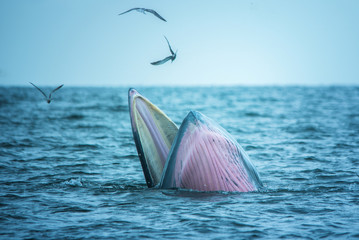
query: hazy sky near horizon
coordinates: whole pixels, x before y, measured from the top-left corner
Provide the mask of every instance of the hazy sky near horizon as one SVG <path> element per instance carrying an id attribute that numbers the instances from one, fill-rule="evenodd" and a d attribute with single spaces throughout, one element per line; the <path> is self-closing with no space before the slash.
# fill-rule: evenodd
<path id="1" fill-rule="evenodd" d="M 215 0 L 150 1 L 84 0 L 52 0 L 0 0 L 0 85 L 28 85 L 29 80 L 39 85 L 58 85 L 62 83 L 71 86 L 128 86 L 151 85 L 283 85 L 290 84 L 308 85 L 359 84 L 359 0 L 295 0 L 291 1 L 281 0 L 227 0 L 223 1 Z M 177 60 L 155 67 L 149 63 L 170 55 L 164 35 L 169 39 L 173 49 L 178 51 Z M 149 14 L 144 15 L 138 12 L 132 12 L 119 16 L 117 14 L 134 7 L 153 8 L 168 21 L 164 22 Z"/>

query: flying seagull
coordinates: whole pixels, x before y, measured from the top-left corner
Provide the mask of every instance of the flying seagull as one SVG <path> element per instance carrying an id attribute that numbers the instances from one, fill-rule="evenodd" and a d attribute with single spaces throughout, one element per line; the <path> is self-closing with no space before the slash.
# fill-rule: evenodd
<path id="1" fill-rule="evenodd" d="M 152 13 L 154 15 L 160 19 L 166 22 L 167 22 L 166 20 L 155 11 L 151 9 L 141 8 L 134 8 L 130 9 L 124 12 L 119 14 L 120 15 L 127 13 L 134 10 L 140 12 L 144 14 L 146 14 L 146 12 Z"/>
<path id="2" fill-rule="evenodd" d="M 52 93 L 53 93 L 62 87 L 64 84 L 61 85 L 56 88 L 50 92 L 49 96 L 46 95 L 40 88 L 33 84 L 34 83 L 28 82 L 31 84 L 42 93 L 46 100 L 48 104 L 50 103 L 52 99 L 51 97 Z"/>
<path id="3" fill-rule="evenodd" d="M 160 65 L 165 63 L 170 60 L 171 60 L 172 63 L 176 58 L 177 50 L 176 53 L 173 51 L 169 43 L 168 39 L 164 36 L 168 44 L 171 54 L 171 56 L 169 56 L 161 60 L 154 62 L 150 63 L 153 65 Z"/>

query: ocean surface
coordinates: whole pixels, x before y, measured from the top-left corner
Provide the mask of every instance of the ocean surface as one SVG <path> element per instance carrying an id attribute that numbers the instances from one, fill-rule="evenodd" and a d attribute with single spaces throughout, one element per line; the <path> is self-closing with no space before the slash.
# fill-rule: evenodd
<path id="1" fill-rule="evenodd" d="M 248 154 L 256 167 L 265 186 L 264 191 L 245 193 L 209 192 L 147 188 L 132 136 L 128 109 L 127 88 L 75 88 L 65 86 L 54 94 L 54 99 L 49 105 L 34 87 L 0 87 L 0 239 L 7 239 L 282 239 L 359 239 L 359 87 L 203 87 L 199 88 L 139 87 L 138 91 L 163 110 L 178 126 L 190 110 L 197 110 L 216 121 L 235 137 Z M 48 92 L 52 88 L 43 88 Z"/>

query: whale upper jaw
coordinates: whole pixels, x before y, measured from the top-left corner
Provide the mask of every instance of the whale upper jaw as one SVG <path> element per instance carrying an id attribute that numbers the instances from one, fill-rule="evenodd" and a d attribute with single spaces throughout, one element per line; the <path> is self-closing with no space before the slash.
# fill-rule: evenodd
<path id="1" fill-rule="evenodd" d="M 146 181 L 148 187 L 155 187 L 160 181 L 166 160 L 173 141 L 178 130 L 178 128 L 161 110 L 140 94 L 134 89 L 130 87 L 128 94 L 129 106 L 132 130 L 137 150 L 140 160 Z"/>

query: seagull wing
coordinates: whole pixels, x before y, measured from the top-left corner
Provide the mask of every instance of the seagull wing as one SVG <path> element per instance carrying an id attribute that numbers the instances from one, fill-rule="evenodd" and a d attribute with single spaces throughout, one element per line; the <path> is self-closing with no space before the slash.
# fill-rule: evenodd
<path id="1" fill-rule="evenodd" d="M 38 87 L 34 84 L 30 82 L 29 83 L 31 84 L 43 94 L 46 99 L 48 99 L 47 95 Z"/>
<path id="2" fill-rule="evenodd" d="M 126 11 L 119 14 L 120 15 L 127 13 L 134 10 L 138 10 L 142 8 L 133 8 L 131 9 L 130 9 Z"/>
<path id="3" fill-rule="evenodd" d="M 168 22 L 166 20 L 155 11 L 151 9 L 145 9 L 143 10 L 151 13 L 160 19 L 166 22 Z"/>
<path id="4" fill-rule="evenodd" d="M 59 86 L 50 92 L 52 93 L 49 94 L 49 98 L 51 99 L 51 94 L 53 93 L 62 87 L 64 84 L 63 84 Z"/>
<path id="5" fill-rule="evenodd" d="M 172 49 L 167 38 L 165 37 L 167 36 L 164 36 L 168 44 L 171 54 L 174 55 L 175 54 Z"/>
<path id="6" fill-rule="evenodd" d="M 151 62 L 152 65 L 159 65 L 163 64 L 172 59 L 172 56 L 169 56 L 161 60 L 155 62 Z"/>

